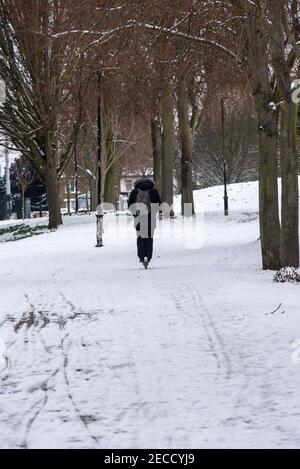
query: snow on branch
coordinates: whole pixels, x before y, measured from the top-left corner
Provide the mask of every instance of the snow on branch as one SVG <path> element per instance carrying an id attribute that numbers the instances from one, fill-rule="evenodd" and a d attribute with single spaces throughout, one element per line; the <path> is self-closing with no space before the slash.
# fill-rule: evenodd
<path id="1" fill-rule="evenodd" d="M 93 43 L 94 44 L 119 32 L 126 29 L 140 28 L 145 29 L 156 31 L 179 38 L 186 40 L 211 46 L 221 51 L 230 56 L 234 60 L 238 61 L 238 56 L 231 50 L 227 47 L 215 41 L 203 37 L 185 33 L 180 31 L 176 28 L 172 27 L 172 28 L 163 27 L 155 24 L 145 23 L 138 22 L 134 20 L 129 20 L 126 24 L 116 28 L 109 30 L 101 32 L 94 31 L 90 30 L 85 30 L 75 29 L 67 31 L 60 32 L 52 35 L 53 38 L 74 34 L 100 36 L 99 38 L 94 40 Z"/>
<path id="2" fill-rule="evenodd" d="M 168 28 L 153 24 L 145 23 L 141 23 L 133 21 L 128 23 L 123 27 L 138 27 L 152 30 L 161 32 L 176 37 L 195 42 L 204 44 L 209 45 L 215 48 L 224 52 L 228 55 L 234 60 L 238 61 L 238 56 L 231 50 L 225 46 L 215 41 L 205 38 L 185 33 L 173 28 Z"/>

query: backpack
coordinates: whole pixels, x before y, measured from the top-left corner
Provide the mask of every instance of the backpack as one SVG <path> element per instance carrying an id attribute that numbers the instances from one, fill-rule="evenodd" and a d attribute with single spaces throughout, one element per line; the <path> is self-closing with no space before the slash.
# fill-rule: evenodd
<path id="1" fill-rule="evenodd" d="M 136 204 L 142 204 L 147 208 L 147 212 L 150 213 L 151 209 L 151 204 L 150 195 L 148 190 L 144 190 L 138 189 L 137 188 L 138 192 L 136 199 Z"/>

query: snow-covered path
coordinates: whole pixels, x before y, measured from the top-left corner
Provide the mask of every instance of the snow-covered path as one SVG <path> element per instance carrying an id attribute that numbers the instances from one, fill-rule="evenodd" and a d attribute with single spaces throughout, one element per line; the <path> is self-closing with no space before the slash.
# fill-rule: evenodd
<path id="1" fill-rule="evenodd" d="M 153 264 L 149 271 L 142 270 L 135 257 L 135 240 L 114 238 L 115 226 L 109 216 L 106 234 L 106 246 L 102 249 L 94 249 L 94 222 L 65 227 L 57 232 L 17 242 L 0 245 L 0 370 L 0 448 L 137 448 L 144 447 L 161 448 L 300 447 L 300 365 L 293 363 L 291 343 L 300 337 L 299 290 L 298 285 L 280 285 L 271 283 L 272 273 L 260 271 L 257 214 L 254 184 L 231 188 L 233 212 L 226 221 L 220 212 L 218 188 L 205 191 L 201 195 L 206 208 L 204 245 L 202 249 L 185 249 L 180 239 L 166 236 L 156 240 Z M 180 231 L 180 219 L 170 227 L 175 233 Z M 127 223 L 126 217 L 120 217 L 121 232 Z M 169 228 L 165 221 L 157 236 Z"/>

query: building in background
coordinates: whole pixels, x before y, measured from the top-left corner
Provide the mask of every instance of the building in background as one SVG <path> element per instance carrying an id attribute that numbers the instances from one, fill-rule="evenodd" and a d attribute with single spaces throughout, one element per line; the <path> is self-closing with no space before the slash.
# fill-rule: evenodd
<path id="1" fill-rule="evenodd" d="M 76 181 L 74 176 L 68 177 L 64 175 L 59 183 L 60 201 L 60 206 L 62 214 L 71 214 L 76 212 Z M 78 212 L 89 212 L 91 209 L 91 197 L 89 188 L 87 184 L 83 179 L 79 177 L 78 180 L 78 186 L 77 190 L 78 200 Z"/>
<path id="2" fill-rule="evenodd" d="M 146 176 L 153 179 L 153 169 L 148 169 L 143 171 L 140 173 L 129 173 L 123 172 L 120 181 L 120 189 L 117 210 L 122 211 L 127 210 L 127 205 L 129 194 L 133 190 L 135 181 L 143 176 Z"/>

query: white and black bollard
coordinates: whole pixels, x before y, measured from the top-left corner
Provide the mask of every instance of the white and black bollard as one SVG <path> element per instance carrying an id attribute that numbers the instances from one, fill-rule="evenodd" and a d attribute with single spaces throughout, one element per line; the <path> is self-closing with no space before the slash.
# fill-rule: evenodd
<path id="1" fill-rule="evenodd" d="M 102 247 L 103 245 L 103 219 L 104 215 L 103 206 L 101 203 L 100 205 L 98 205 L 96 212 L 96 247 Z"/>

